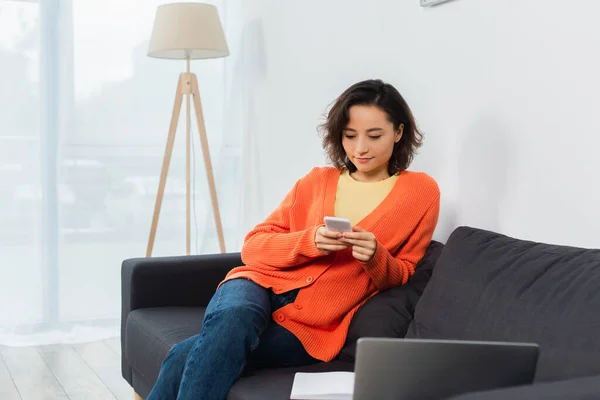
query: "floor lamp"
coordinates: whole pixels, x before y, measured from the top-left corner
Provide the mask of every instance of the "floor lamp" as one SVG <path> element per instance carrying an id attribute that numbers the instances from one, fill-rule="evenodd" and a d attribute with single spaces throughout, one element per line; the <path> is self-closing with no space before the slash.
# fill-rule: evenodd
<path id="1" fill-rule="evenodd" d="M 160 212 L 181 108 L 184 97 L 186 101 L 186 255 L 190 254 L 191 241 L 190 226 L 190 195 L 191 101 L 193 100 L 212 206 L 221 252 L 225 252 L 225 243 L 209 150 L 196 75 L 190 72 L 190 60 L 195 59 L 204 59 L 225 57 L 230 54 L 216 6 L 200 3 L 174 3 L 159 6 L 157 9 L 148 52 L 148 57 L 182 60 L 186 61 L 187 71 L 179 76 L 173 110 L 162 167 L 146 255 L 150 257 L 153 249 Z"/>

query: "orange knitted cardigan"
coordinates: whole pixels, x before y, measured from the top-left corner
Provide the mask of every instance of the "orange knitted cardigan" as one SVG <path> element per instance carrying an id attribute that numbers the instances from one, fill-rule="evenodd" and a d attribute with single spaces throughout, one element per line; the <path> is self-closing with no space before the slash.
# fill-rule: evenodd
<path id="1" fill-rule="evenodd" d="M 353 258 L 351 248 L 327 255 L 315 247 L 315 234 L 326 216 L 333 216 L 337 184 L 341 171 L 332 167 L 318 167 L 297 181 L 283 201 L 266 219 L 247 234 L 241 252 L 244 265 L 233 269 L 222 282 L 237 278 L 247 278 L 266 288 L 272 288 L 275 293 L 282 293 L 297 288 L 301 288 L 294 302 L 279 309 L 271 315 L 276 322 L 290 331 L 302 342 L 306 350 L 312 357 L 325 361 L 333 360 L 344 345 L 351 320 L 358 308 L 378 291 L 404 284 L 414 272 L 415 265 L 423 256 L 430 242 L 438 220 L 440 194 L 438 186 L 432 178 L 423 173 L 403 171 L 388 195 L 373 211 L 360 221 L 357 225 L 374 234 L 377 240 L 377 250 L 369 262 L 363 263 Z"/>

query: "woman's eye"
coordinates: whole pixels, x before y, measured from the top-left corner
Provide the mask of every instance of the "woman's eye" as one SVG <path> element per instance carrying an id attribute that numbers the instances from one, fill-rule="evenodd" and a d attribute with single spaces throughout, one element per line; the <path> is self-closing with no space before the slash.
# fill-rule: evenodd
<path id="1" fill-rule="evenodd" d="M 376 140 L 380 138 L 382 136 L 380 135 L 376 136 L 370 136 L 372 139 Z"/>
<path id="2" fill-rule="evenodd" d="M 348 139 L 352 139 L 356 136 L 352 135 L 349 135 L 347 134 L 344 136 Z"/>

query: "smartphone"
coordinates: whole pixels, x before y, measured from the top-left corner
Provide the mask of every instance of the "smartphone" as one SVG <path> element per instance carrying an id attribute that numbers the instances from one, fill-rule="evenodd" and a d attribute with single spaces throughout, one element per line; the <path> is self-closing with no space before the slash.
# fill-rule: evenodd
<path id="1" fill-rule="evenodd" d="M 352 232 L 352 225 L 350 220 L 346 218 L 330 217 L 325 217 L 324 220 L 327 229 L 332 231 L 339 232 Z"/>

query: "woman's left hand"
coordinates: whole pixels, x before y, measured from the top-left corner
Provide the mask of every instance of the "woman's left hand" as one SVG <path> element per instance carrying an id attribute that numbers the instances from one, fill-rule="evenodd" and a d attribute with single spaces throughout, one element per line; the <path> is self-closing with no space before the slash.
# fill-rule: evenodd
<path id="1" fill-rule="evenodd" d="M 354 258 L 362 262 L 367 262 L 371 260 L 377 248 L 377 242 L 374 234 L 363 229 L 357 226 L 353 226 L 353 232 L 344 232 L 342 238 L 338 240 L 352 245 L 352 254 Z"/>

